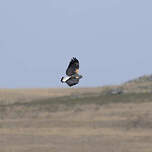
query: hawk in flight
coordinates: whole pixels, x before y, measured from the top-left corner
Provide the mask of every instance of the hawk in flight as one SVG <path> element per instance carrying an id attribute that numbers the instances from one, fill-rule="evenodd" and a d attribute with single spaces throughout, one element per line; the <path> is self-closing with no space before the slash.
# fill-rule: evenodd
<path id="1" fill-rule="evenodd" d="M 68 75 L 66 77 L 62 77 L 61 80 L 62 83 L 67 83 L 70 87 L 75 85 L 79 83 L 79 79 L 83 78 L 81 77 L 83 76 L 78 74 L 79 70 L 79 61 L 75 58 L 73 57 L 70 62 L 68 67 L 66 71 L 66 75 Z"/>

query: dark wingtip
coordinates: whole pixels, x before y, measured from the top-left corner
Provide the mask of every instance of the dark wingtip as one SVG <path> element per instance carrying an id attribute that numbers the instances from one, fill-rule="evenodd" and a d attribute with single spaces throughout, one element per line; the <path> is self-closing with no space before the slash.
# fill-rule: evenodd
<path id="1" fill-rule="evenodd" d="M 77 61 L 78 63 L 78 61 L 76 57 L 72 57 L 74 58 L 71 58 L 71 62 L 73 62 Z"/>
<path id="2" fill-rule="evenodd" d="M 74 61 L 78 61 L 79 60 L 75 57 L 74 57 L 70 60 Z"/>
<path id="3" fill-rule="evenodd" d="M 63 78 L 65 77 L 62 77 L 61 80 L 62 84 L 63 82 Z"/>
<path id="4" fill-rule="evenodd" d="M 73 57 L 72 60 L 75 60 L 77 58 Z"/>

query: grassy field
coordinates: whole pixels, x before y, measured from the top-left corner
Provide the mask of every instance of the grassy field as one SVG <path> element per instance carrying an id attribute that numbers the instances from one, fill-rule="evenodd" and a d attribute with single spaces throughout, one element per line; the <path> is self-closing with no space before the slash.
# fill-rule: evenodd
<path id="1" fill-rule="evenodd" d="M 145 81 L 142 85 L 138 83 L 135 87 L 135 81 L 119 86 L 114 86 L 94 88 L 51 89 L 0 89 L 0 152 L 61 152 L 118 152 L 152 152 L 152 147 L 152 96 L 150 86 L 146 87 L 137 87 L 145 85 Z"/>

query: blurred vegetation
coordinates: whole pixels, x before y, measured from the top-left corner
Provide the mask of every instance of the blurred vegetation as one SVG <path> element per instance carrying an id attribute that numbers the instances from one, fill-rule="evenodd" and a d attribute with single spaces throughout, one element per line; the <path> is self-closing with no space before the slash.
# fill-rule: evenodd
<path id="1" fill-rule="evenodd" d="M 123 94 L 101 94 L 82 96 L 84 95 L 70 96 L 58 97 L 54 98 L 44 99 L 39 100 L 30 102 L 31 103 L 16 103 L 10 106 L 18 106 L 22 105 L 27 107 L 36 106 L 45 106 L 60 105 L 64 105 L 68 107 L 72 107 L 76 105 L 93 104 L 101 105 L 105 104 L 114 103 L 125 103 L 134 102 L 138 103 L 143 102 L 147 102 L 152 101 L 152 93 L 127 93 Z"/>
<path id="2" fill-rule="evenodd" d="M 25 101 L 24 98 L 19 99 L 21 100 L 16 100 L 16 102 L 9 102 L 9 104 L 5 101 L 0 103 L 0 117 L 1 119 L 7 117 L 7 116 L 12 118 L 12 117 L 16 118 L 17 117 L 22 117 L 29 114 L 31 116 L 36 116 L 41 112 L 49 112 L 49 113 L 53 112 L 70 110 L 75 109 L 80 109 L 81 106 L 86 105 L 90 105 L 92 104 L 97 106 L 101 106 L 105 104 L 116 103 L 135 103 L 152 102 L 152 76 L 144 76 L 127 82 L 119 86 L 106 86 L 101 88 L 95 88 L 94 91 L 90 92 L 81 93 L 81 92 L 77 90 L 73 90 L 73 92 L 69 95 L 62 96 L 58 97 L 52 97 L 46 96 L 46 98 L 33 99 L 29 102 L 25 97 Z"/>
<path id="3" fill-rule="evenodd" d="M 145 93 L 147 92 L 152 93 L 152 75 L 146 75 L 139 77 L 135 79 L 128 81 L 120 86 L 127 92 L 134 92 L 139 93 L 143 92 Z"/>
<path id="4" fill-rule="evenodd" d="M 102 94 L 96 94 L 80 95 L 68 96 L 52 98 L 36 100 L 26 103 L 17 103 L 6 105 L 1 105 L 0 108 L 0 115 L 5 117 L 8 113 L 8 112 L 13 114 L 15 118 L 16 117 L 21 117 L 25 115 L 25 113 L 30 113 L 36 115 L 36 113 L 45 112 L 53 112 L 70 110 L 79 108 L 84 105 L 88 105 L 90 104 L 94 105 L 101 106 L 105 104 L 116 103 L 135 103 L 152 102 L 152 94 L 150 93 L 131 93 L 117 94 L 111 95 L 113 94 L 106 94 L 100 93 Z"/>

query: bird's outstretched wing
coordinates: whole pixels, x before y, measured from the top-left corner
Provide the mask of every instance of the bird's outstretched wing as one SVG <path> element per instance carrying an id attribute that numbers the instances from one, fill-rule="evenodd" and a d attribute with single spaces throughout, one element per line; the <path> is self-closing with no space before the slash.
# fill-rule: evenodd
<path id="1" fill-rule="evenodd" d="M 79 66 L 79 61 L 75 58 L 73 57 L 70 62 L 68 67 L 66 71 L 66 75 L 71 76 L 71 75 L 78 74 Z"/>

